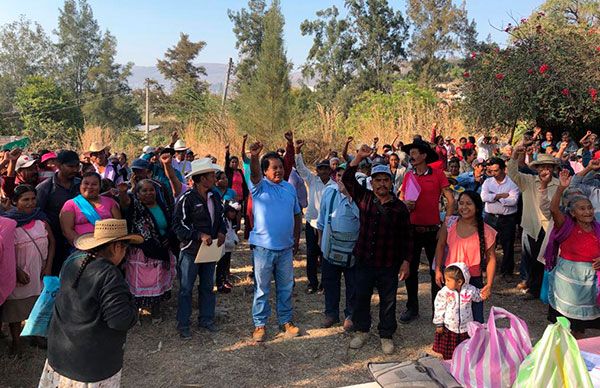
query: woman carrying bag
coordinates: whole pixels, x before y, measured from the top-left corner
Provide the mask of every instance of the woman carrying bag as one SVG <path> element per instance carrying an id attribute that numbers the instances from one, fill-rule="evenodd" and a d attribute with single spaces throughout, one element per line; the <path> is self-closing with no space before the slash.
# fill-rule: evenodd
<path id="1" fill-rule="evenodd" d="M 78 250 L 65 261 L 60 274 L 61 286 L 58 292 L 48 335 L 48 357 L 43 370 L 39 386 L 43 388 L 62 386 L 111 387 L 119 387 L 123 363 L 124 347 L 127 332 L 137 321 L 138 310 L 125 280 L 117 267 L 125 256 L 129 243 L 138 244 L 143 243 L 143 236 L 134 234 L 128 234 L 126 221 L 115 219 L 97 220 L 94 232 L 82 235 L 75 240 L 74 245 Z"/>

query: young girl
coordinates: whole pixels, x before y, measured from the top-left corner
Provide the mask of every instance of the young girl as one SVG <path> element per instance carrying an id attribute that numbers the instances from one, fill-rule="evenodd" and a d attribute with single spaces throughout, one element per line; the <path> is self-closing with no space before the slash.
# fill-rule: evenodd
<path id="1" fill-rule="evenodd" d="M 226 224 L 227 232 L 224 245 L 223 255 L 217 264 L 216 271 L 216 282 L 218 293 L 230 293 L 233 286 L 228 280 L 230 269 L 231 255 L 239 241 L 236 231 L 236 225 L 238 218 L 238 214 L 241 209 L 241 205 L 235 203 L 226 203 L 224 207 L 224 216 Z"/>
<path id="2" fill-rule="evenodd" d="M 479 289 L 469 284 L 470 276 L 467 266 L 463 263 L 453 263 L 444 269 L 445 286 L 438 293 L 435 299 L 434 306 L 434 317 L 433 322 L 436 326 L 433 348 L 435 352 L 441 353 L 444 359 L 451 359 L 454 349 L 463 341 L 469 338 L 467 330 L 467 323 L 473 321 L 472 302 L 481 302 L 482 300 Z"/>

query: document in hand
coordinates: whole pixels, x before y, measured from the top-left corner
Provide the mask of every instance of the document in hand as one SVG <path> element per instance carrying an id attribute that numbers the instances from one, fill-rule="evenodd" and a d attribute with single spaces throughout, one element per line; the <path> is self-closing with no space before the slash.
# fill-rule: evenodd
<path id="1" fill-rule="evenodd" d="M 214 240 L 211 245 L 201 244 L 195 259 L 195 263 L 204 263 L 215 262 L 219 261 L 223 254 L 224 244 L 217 248 L 217 242 L 218 241 Z"/>
<path id="2" fill-rule="evenodd" d="M 404 199 L 410 201 L 416 201 L 420 194 L 421 188 L 415 177 L 412 173 L 407 173 L 404 180 L 403 184 L 405 185 L 404 195 Z"/>

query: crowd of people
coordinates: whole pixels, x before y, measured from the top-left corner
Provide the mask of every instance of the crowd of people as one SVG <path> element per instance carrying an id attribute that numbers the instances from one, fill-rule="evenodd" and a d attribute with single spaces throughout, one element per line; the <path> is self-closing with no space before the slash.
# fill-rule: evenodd
<path id="1" fill-rule="evenodd" d="M 430 281 L 433 350 L 448 359 L 457 345 L 468 337 L 467 322 L 483 320 L 483 304 L 492 294 L 496 272 L 532 299 L 548 294 L 550 320 L 566 316 L 576 337 L 600 325 L 600 144 L 597 135 L 589 131 L 577 144 L 566 131 L 557 142 L 553 132 L 534 128 L 516 145 L 503 144 L 496 136 L 445 138 L 434 124 L 429 141 L 417 134 L 410 142 L 395 141 L 379 147 L 379 140 L 352 147 L 354 139 L 348 138 L 341 153 L 331 150 L 311 168 L 303 157 L 304 142 L 287 131 L 282 148 L 264 153 L 261 141 L 248 144 L 244 135 L 239 155 L 233 155 L 227 144 L 222 167 L 213 155 L 198 158 L 175 133 L 170 144 L 163 147 L 144 146 L 141 155 L 130 162 L 124 153 L 112 153 L 110 147 L 95 141 L 84 152 L 43 150 L 27 155 L 19 149 L 3 152 L 0 166 L 2 197 L 0 220 L 0 318 L 10 328 L 11 352 L 19 353 L 22 348 L 21 329 L 43 289 L 43 276 L 61 276 L 47 338 L 33 337 L 31 343 L 49 350 L 39 386 L 46 387 L 78 382 L 119 386 L 126 334 L 142 314 L 149 314 L 154 325 L 164 320 L 161 305 L 177 286 L 177 331 L 183 340 L 192 338 L 192 293 L 198 278 L 198 328 L 216 333 L 215 302 L 235 288 L 230 278 L 231 258 L 241 240 L 246 238 L 252 251 L 253 304 L 251 313 L 254 325 L 251 336 L 255 342 L 265 341 L 271 312 L 270 291 L 274 279 L 277 321 L 286 338 L 301 335 L 301 329 L 294 324 L 293 289 L 301 285 L 294 280 L 293 261 L 298 252 L 302 230 L 306 240 L 306 294 L 325 293 L 323 328 L 340 325 L 353 336 L 348 346 L 357 350 L 366 343 L 371 326 L 371 298 L 376 288 L 379 298 L 378 332 L 384 354 L 394 353 L 393 335 L 397 329 L 397 290 L 404 282 L 408 300 L 398 320 L 408 325 L 421 314 L 418 291 L 421 254 L 424 249 Z M 218 261 L 201 259 L 203 249 L 214 245 L 220 253 Z M 515 280 L 515 244 L 522 244 L 518 276 Z M 345 296 L 341 314 L 343 275 Z"/>

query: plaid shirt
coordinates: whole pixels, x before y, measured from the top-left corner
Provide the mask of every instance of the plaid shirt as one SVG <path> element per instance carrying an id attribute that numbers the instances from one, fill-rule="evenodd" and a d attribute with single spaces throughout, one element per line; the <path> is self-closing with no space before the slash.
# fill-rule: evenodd
<path id="1" fill-rule="evenodd" d="M 412 261 L 413 242 L 409 211 L 404 203 L 394 196 L 392 200 L 378 206 L 379 201 L 372 191 L 366 189 L 355 180 L 356 167 L 348 167 L 344 173 L 342 180 L 348 192 L 356 203 L 360 211 L 360 228 L 358 240 L 354 249 L 358 262 L 370 267 L 383 268 L 394 268 L 398 270 L 403 261 Z"/>

